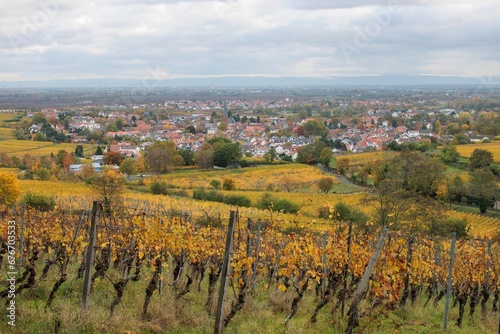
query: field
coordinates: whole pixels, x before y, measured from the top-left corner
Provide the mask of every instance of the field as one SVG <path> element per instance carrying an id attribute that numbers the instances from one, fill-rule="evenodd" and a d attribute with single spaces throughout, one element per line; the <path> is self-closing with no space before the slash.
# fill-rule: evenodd
<path id="1" fill-rule="evenodd" d="M 349 159 L 350 163 L 350 165 L 365 165 L 381 159 L 386 157 L 391 154 L 393 154 L 393 152 L 387 151 L 377 151 L 375 152 L 371 152 L 352 154 L 348 154 L 336 156 L 336 159 L 345 158 Z"/>
<path id="2" fill-rule="evenodd" d="M 494 142 L 490 143 L 482 143 L 466 145 L 457 145 L 456 147 L 459 154 L 464 157 L 469 158 L 472 154 L 472 152 L 476 149 L 482 149 L 487 150 L 493 153 L 493 156 L 494 162 L 500 163 L 500 142 Z"/>
<path id="3" fill-rule="evenodd" d="M 1 112 L 0 115 L 0 122 L 7 121 L 5 120 L 10 120 L 14 118 L 19 114 L 17 113 L 9 113 Z"/>
<path id="4" fill-rule="evenodd" d="M 68 152 L 74 152 L 77 144 L 69 143 L 64 143 L 56 144 L 49 142 L 30 141 L 18 140 L 12 140 L 8 140 L 0 141 L 0 153 L 6 153 L 10 155 L 22 156 L 28 153 L 32 155 L 37 156 L 50 155 L 52 152 L 55 156 L 60 150 L 65 150 Z M 84 148 L 84 154 L 89 155 L 94 154 L 97 145 L 83 144 L 82 145 Z"/>
<path id="5" fill-rule="evenodd" d="M 335 177 L 324 173 L 320 170 L 312 166 L 295 164 L 286 164 L 288 165 L 264 166 L 232 170 L 212 171 L 204 171 L 186 170 L 164 175 L 161 179 L 177 188 L 193 189 L 202 188 L 211 188 L 210 182 L 214 180 L 219 181 L 222 185 L 224 178 L 232 178 L 235 182 L 235 188 L 238 190 L 248 190 L 261 191 L 265 190 L 276 191 L 301 191 L 308 192 L 316 190 L 315 183 L 322 178 L 327 177 L 332 177 L 337 185 L 339 182 Z"/>
<path id="6" fill-rule="evenodd" d="M 0 127 L 0 140 L 3 139 L 8 139 L 12 138 L 14 130 L 9 128 L 4 128 Z"/>

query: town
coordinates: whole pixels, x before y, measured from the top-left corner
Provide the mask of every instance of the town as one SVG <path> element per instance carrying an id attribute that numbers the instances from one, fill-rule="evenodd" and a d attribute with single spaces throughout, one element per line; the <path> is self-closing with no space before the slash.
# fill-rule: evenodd
<path id="1" fill-rule="evenodd" d="M 237 94 L 227 90 L 211 92 L 221 98 L 190 97 L 191 91 L 174 94 L 177 98 L 160 102 L 105 104 L 100 101 L 84 100 L 67 107 L 27 108 L 18 113 L 21 119 L 14 132 L 15 139 L 38 141 L 67 142 L 78 144 L 98 144 L 102 147 L 104 155 L 107 151 L 119 154 L 123 158 L 138 158 L 150 146 L 159 141 L 172 141 L 178 150 L 198 152 L 211 137 L 222 137 L 240 145 L 243 156 L 261 158 L 271 151 L 277 160 L 296 161 L 301 148 L 322 139 L 334 154 L 349 152 L 355 153 L 381 150 L 404 144 L 423 147 L 433 144 L 488 142 L 500 133 L 497 114 L 499 107 L 489 98 L 499 96 L 495 90 L 475 91 L 469 88 L 459 89 L 409 89 L 405 91 L 385 89 L 344 89 L 337 91 L 325 88 L 312 90 L 288 89 L 284 91 L 269 89 L 265 91 L 244 91 Z M 100 170 L 103 161 L 99 155 L 94 158 L 94 168 Z M 72 164 L 71 171 L 80 171 L 83 164 Z M 17 109 L 7 108 L 3 111 L 14 111 Z M 89 98 L 95 98 L 95 94 L 89 94 Z"/>

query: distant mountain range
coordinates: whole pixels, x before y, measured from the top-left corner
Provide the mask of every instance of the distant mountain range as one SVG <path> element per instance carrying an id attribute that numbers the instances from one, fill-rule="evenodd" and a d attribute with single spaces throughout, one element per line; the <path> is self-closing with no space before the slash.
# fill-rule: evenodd
<path id="1" fill-rule="evenodd" d="M 263 76 L 247 77 L 222 77 L 200 78 L 182 78 L 158 80 L 154 79 L 89 79 L 33 81 L 0 81 L 0 88 L 127 88 L 137 88 L 152 89 L 165 87 L 260 87 L 283 86 L 321 86 L 325 87 L 340 86 L 416 86 L 443 85 L 443 86 L 456 85 L 487 86 L 500 87 L 500 77 L 479 77 L 475 78 L 452 76 L 428 76 L 406 75 L 383 75 L 381 76 L 337 77 L 267 77 Z"/>

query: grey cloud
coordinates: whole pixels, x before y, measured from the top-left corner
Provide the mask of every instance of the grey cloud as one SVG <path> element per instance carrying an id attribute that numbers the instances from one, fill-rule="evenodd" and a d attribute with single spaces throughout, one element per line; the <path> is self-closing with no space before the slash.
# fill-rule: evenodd
<path id="1" fill-rule="evenodd" d="M 495 1 L 401 1 L 400 11 L 390 13 L 389 23 L 377 26 L 377 15 L 388 10 L 387 4 L 366 0 L 342 1 L 256 0 L 204 1 L 114 0 L 91 2 L 80 0 L 68 2 L 32 35 L 19 45 L 13 46 L 8 36 L 13 33 L 22 36 L 23 20 L 32 18 L 40 9 L 37 1 L 16 2 L 0 20 L 0 81 L 16 72 L 20 79 L 62 77 L 122 77 L 127 76 L 142 78 L 147 68 L 160 68 L 173 76 L 263 75 L 351 75 L 395 73 L 412 74 L 433 70 L 448 75 L 471 74 L 464 67 L 475 68 L 482 63 L 499 75 L 500 46 L 495 43 L 500 26 L 497 16 L 500 12 Z M 377 29 L 362 46 L 356 44 L 356 37 L 371 27 Z M 342 51 L 341 45 L 350 45 L 357 49 L 348 62 Z M 444 60 L 454 53 L 462 58 L 446 65 Z"/>

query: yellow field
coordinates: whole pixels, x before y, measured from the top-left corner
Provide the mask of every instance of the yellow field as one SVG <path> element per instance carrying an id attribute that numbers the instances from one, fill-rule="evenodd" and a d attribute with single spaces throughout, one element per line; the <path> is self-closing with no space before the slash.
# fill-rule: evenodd
<path id="1" fill-rule="evenodd" d="M 9 128 L 1 128 L 0 126 L 0 138 L 12 138 L 14 130 Z"/>
<path id="2" fill-rule="evenodd" d="M 17 113 L 0 113 L 0 122 L 7 120 L 10 120 L 17 116 Z"/>
<path id="3" fill-rule="evenodd" d="M 7 172 L 16 173 L 18 172 L 18 168 L 12 168 L 4 167 L 0 167 L 0 172 Z"/>
<path id="4" fill-rule="evenodd" d="M 92 192 L 90 188 L 83 183 L 77 183 L 57 182 L 49 181 L 27 180 L 20 180 L 19 182 L 21 190 L 23 194 L 30 191 L 39 193 L 44 195 L 53 196 L 59 196 L 80 195 L 91 196 Z"/>
<path id="5" fill-rule="evenodd" d="M 56 154 L 61 150 L 65 150 L 68 152 L 72 152 L 76 149 L 76 144 L 70 143 L 66 143 L 56 144 L 49 142 L 28 141 L 20 140 L 7 140 L 3 141 L 0 141 L 0 153 L 7 153 L 10 155 L 14 155 L 21 156 L 27 153 L 37 156 L 50 155 L 51 153 Z M 83 144 L 84 149 L 84 153 L 89 155 L 94 153 L 97 145 Z"/>
<path id="6" fill-rule="evenodd" d="M 309 217 L 317 217 L 319 208 L 327 205 L 334 206 L 338 203 L 341 202 L 356 208 L 360 210 L 365 211 L 361 203 L 364 197 L 364 193 L 344 194 L 337 194 L 311 193 L 307 194 L 294 192 L 286 193 L 288 192 L 272 192 L 271 194 L 276 197 L 281 199 L 285 199 L 302 206 L 301 213 Z M 237 195 L 241 195 L 249 198 L 255 205 L 265 192 L 249 191 L 227 191 L 223 194 Z"/>
<path id="7" fill-rule="evenodd" d="M 324 177 L 328 176 L 317 168 L 308 165 L 292 164 L 287 165 L 267 166 L 235 170 L 196 172 L 190 171 L 167 174 L 162 177 L 162 179 L 176 187 L 181 188 L 193 189 L 200 188 L 210 188 L 210 181 L 217 180 L 223 182 L 224 178 L 231 177 L 235 182 L 236 189 L 241 190 L 253 190 L 258 191 L 269 190 L 278 190 L 287 191 L 286 186 L 296 191 L 306 188 L 308 190 L 315 187 L 314 183 Z M 331 176 L 336 183 L 340 183 L 335 177 Z"/>
<path id="8" fill-rule="evenodd" d="M 464 157 L 469 158 L 474 150 L 477 149 L 482 149 L 487 150 L 493 153 L 493 156 L 494 162 L 500 162 L 500 142 L 493 142 L 491 143 L 482 143 L 466 145 L 457 145 L 456 147 L 459 154 Z"/>
<path id="9" fill-rule="evenodd" d="M 353 154 L 349 154 L 336 156 L 336 159 L 343 158 L 348 158 L 350 162 L 350 165 L 364 165 L 371 162 L 382 159 L 387 156 L 395 153 L 391 151 L 374 151 L 376 152 L 357 153 Z"/>

